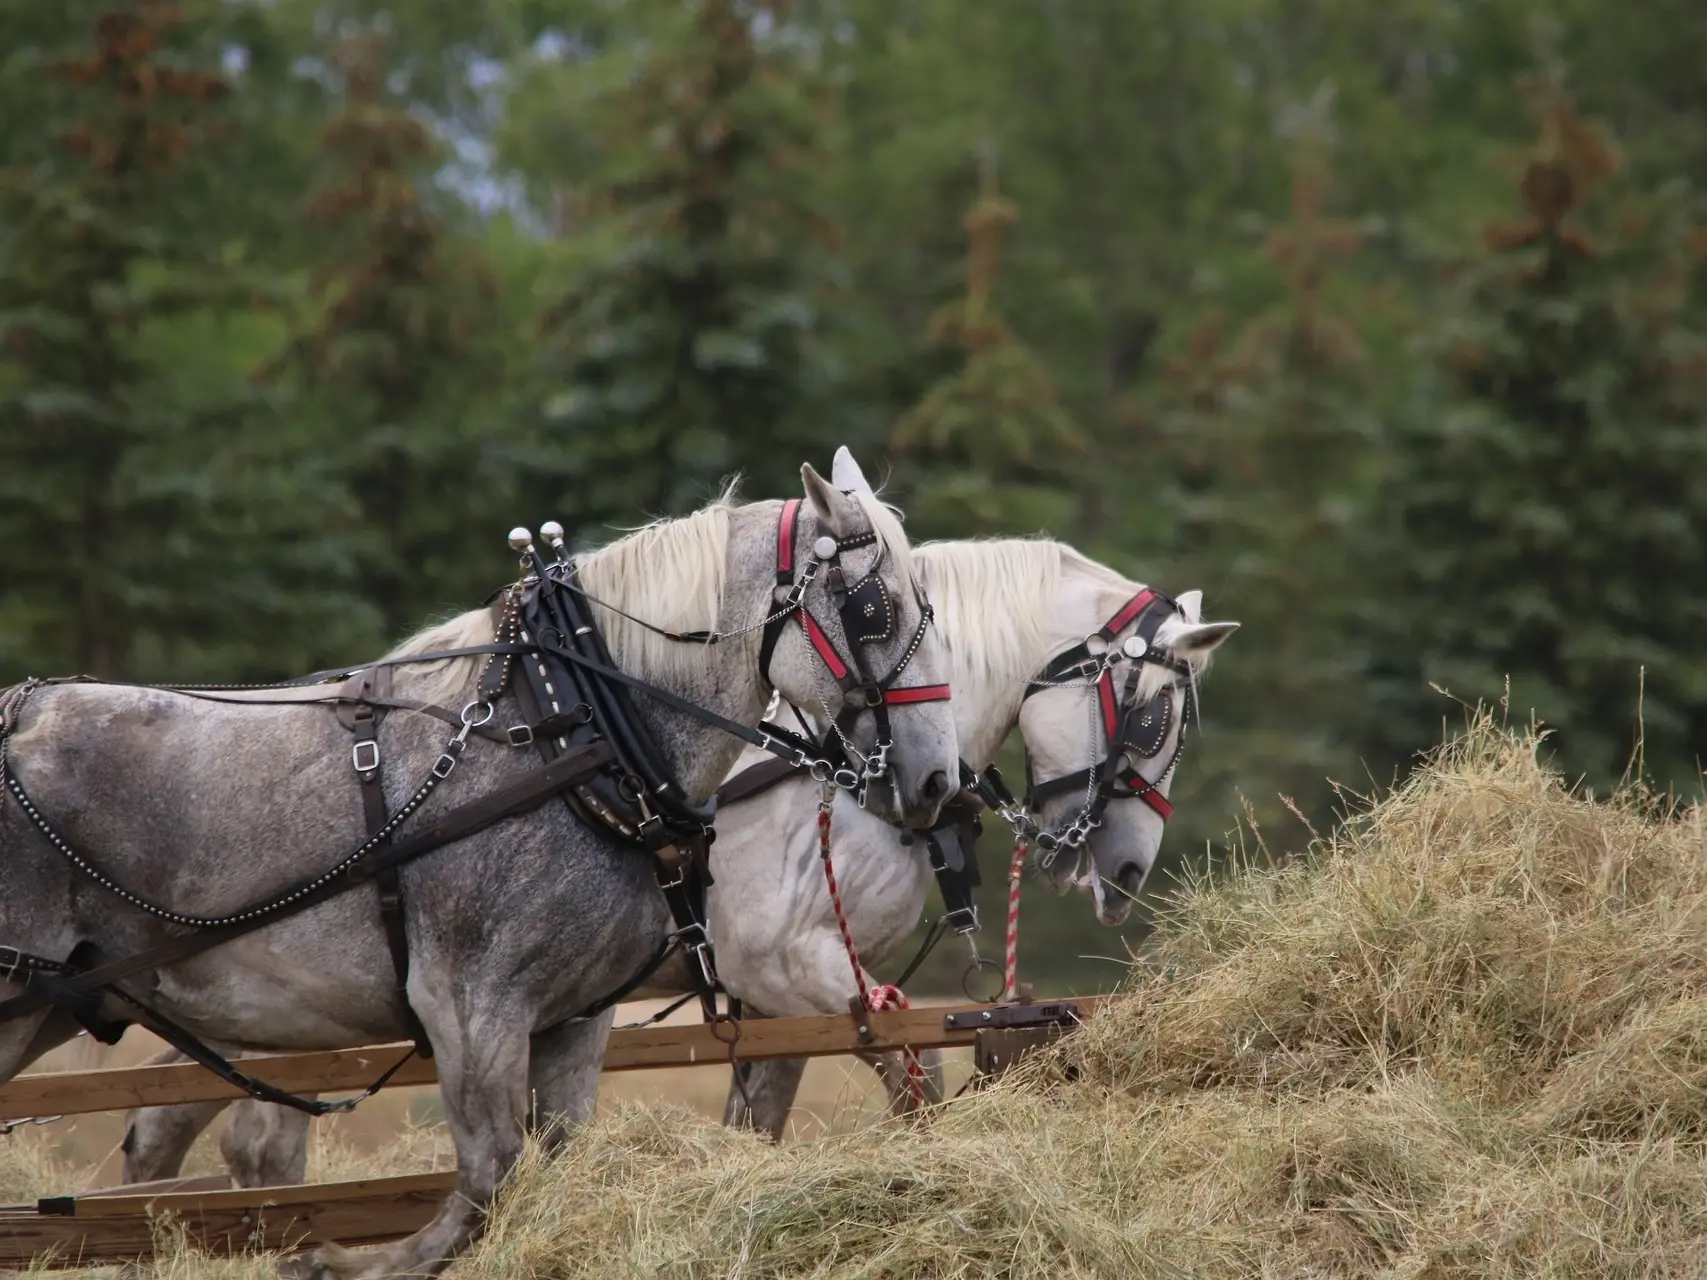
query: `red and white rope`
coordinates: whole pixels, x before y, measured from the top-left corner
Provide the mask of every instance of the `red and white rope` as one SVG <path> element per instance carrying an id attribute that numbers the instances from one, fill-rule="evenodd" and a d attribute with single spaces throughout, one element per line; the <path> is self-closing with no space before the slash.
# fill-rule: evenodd
<path id="1" fill-rule="evenodd" d="M 1018 939 L 1022 873 L 1030 843 L 1021 835 L 1016 838 L 1009 869 L 1009 895 L 1005 944 L 1004 981 L 1001 999 L 1005 1001 L 1015 1000 L 1017 993 Z"/>
<path id="2" fill-rule="evenodd" d="M 868 984 L 844 910 L 831 856 L 831 810 L 828 802 L 820 804 L 818 821 L 820 853 L 828 891 L 845 948 L 851 963 L 862 1008 L 874 1012 L 889 1009 L 909 1009 L 911 1004 L 898 986 L 891 984 Z M 909 1092 L 915 1106 L 922 1107 L 925 1101 L 925 1072 L 915 1053 L 908 1047 L 904 1050 Z"/>

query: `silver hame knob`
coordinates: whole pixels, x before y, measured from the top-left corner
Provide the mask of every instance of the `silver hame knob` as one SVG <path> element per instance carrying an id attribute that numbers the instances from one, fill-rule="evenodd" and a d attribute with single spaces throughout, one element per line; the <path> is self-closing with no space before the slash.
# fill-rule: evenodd
<path id="1" fill-rule="evenodd" d="M 532 545 L 532 533 L 525 527 L 517 526 L 511 530 L 508 536 L 508 545 L 517 552 L 524 552 Z"/>
<path id="2" fill-rule="evenodd" d="M 564 528 L 559 522 L 552 520 L 542 524 L 540 528 L 540 536 L 550 545 L 554 547 L 559 546 L 563 543 L 565 534 Z"/>

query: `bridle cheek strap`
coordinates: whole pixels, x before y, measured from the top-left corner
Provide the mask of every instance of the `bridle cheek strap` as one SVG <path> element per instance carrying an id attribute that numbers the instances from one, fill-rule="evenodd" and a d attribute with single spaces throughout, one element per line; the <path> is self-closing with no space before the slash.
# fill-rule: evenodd
<path id="1" fill-rule="evenodd" d="M 834 679 L 845 686 L 850 678 L 850 670 L 810 612 L 803 607 L 795 612 L 810 642 L 826 665 Z"/>

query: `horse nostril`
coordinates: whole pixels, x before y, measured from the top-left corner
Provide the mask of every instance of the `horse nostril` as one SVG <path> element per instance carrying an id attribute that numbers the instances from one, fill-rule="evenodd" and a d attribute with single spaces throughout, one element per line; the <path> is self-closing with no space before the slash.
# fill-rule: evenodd
<path id="1" fill-rule="evenodd" d="M 945 799 L 949 793 L 949 780 L 946 772 L 939 770 L 929 775 L 924 784 L 923 791 L 923 798 L 927 801 L 933 803 L 939 802 Z"/>

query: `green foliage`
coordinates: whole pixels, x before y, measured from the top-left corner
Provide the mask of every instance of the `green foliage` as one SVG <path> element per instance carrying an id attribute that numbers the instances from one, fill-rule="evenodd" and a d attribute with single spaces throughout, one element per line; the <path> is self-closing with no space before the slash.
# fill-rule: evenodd
<path id="1" fill-rule="evenodd" d="M 1263 831 L 1294 847 L 1308 837 L 1289 809 L 1325 826 L 1334 802 L 1328 779 L 1358 787 L 1365 777 L 1356 750 L 1363 709 L 1351 623 L 1362 586 L 1354 532 L 1368 521 L 1365 499 L 1375 454 L 1379 400 L 1370 384 L 1370 352 L 1363 335 L 1379 320 L 1366 297 L 1344 279 L 1361 240 L 1355 227 L 1326 215 L 1330 184 L 1326 120 L 1319 119 L 1295 142 L 1290 216 L 1265 235 L 1264 252 L 1276 301 L 1231 332 L 1219 314 L 1207 315 L 1168 361 L 1154 391 L 1129 406 L 1135 433 L 1166 462 L 1170 578 L 1205 588 L 1210 615 L 1237 617 L 1255 643 L 1216 668 L 1206 692 L 1205 732 L 1177 797 L 1187 812 L 1244 813 Z"/>
<path id="2" fill-rule="evenodd" d="M 265 319 L 238 319 L 266 290 L 223 245 L 206 239 L 196 166 L 215 163 L 220 105 L 231 92 L 227 80 L 202 66 L 173 9 L 140 2 L 103 11 L 86 5 L 8 66 L 6 100 L 31 109 L 50 146 L 15 149 L 0 190 L 0 579 L 6 583 L 0 656 L 8 667 L 75 668 L 106 675 L 243 671 L 315 645 L 342 575 L 314 534 L 316 511 L 286 479 L 314 471 L 315 460 L 275 448 L 258 426 L 255 403 L 217 360 L 203 366 L 207 380 L 192 386 L 172 363 L 195 334 L 238 343 Z"/>
<path id="3" fill-rule="evenodd" d="M 565 518 L 570 527 L 631 520 L 636 511 L 673 512 L 702 500 L 721 475 L 743 469 L 756 492 L 792 491 L 802 457 L 822 453 L 834 368 L 824 344 L 835 267 L 834 236 L 814 190 L 823 157 L 820 90 L 804 56 L 779 36 L 757 30 L 756 15 L 779 18 L 771 6 L 741 6 L 729 0 L 659 1 L 627 5 L 604 53 L 549 77 L 555 111 L 574 121 L 579 173 L 558 195 L 577 234 L 561 248 L 562 284 L 541 313 L 543 450 L 558 490 L 575 505 Z"/>
<path id="4" fill-rule="evenodd" d="M 498 566 L 469 535 L 466 499 L 446 501 L 447 494 L 505 492 L 495 456 L 505 437 L 475 411 L 481 398 L 494 396 L 503 376 L 490 335 L 495 284 L 477 248 L 449 227 L 421 182 L 438 150 L 431 132 L 385 91 L 387 40 L 372 31 L 347 35 L 332 51 L 327 64 L 341 78 L 341 97 L 323 131 L 321 172 L 302 213 L 320 243 L 319 262 L 309 278 L 306 320 L 264 371 L 268 382 L 290 401 L 289 411 L 311 422 L 315 447 L 341 477 L 361 539 L 353 542 L 359 596 L 379 615 L 380 639 L 392 639 L 419 623 L 424 610 L 448 611 L 486 593 Z"/>
<path id="5" fill-rule="evenodd" d="M 1396 432 L 1385 492 L 1384 580 L 1378 593 L 1393 625 L 1380 656 L 1395 748 L 1416 743 L 1439 704 L 1416 706 L 1424 678 L 1465 699 L 1498 699 L 1509 676 L 1513 713 L 1534 712 L 1559 731 L 1555 741 L 1565 768 L 1604 785 L 1621 774 L 1637 750 L 1639 679 L 1646 769 L 1660 784 L 1690 786 L 1707 726 L 1707 663 L 1699 644 L 1707 606 L 1699 587 L 1707 569 L 1707 333 L 1702 327 L 1703 245 L 1674 189 L 1650 197 L 1618 188 L 1618 154 L 1606 133 L 1582 119 L 1554 80 L 1532 91 L 1542 135 L 1520 167 L 1518 216 L 1488 223 L 1480 250 L 1452 263 L 1449 301 L 1423 336 L 1430 386 Z"/>
<path id="6" fill-rule="evenodd" d="M 1214 858 L 1245 806 L 1276 854 L 1306 842 L 1283 796 L 1319 827 L 1334 807 L 1327 781 L 1385 780 L 1457 714 L 1427 684 L 1534 708 L 1556 726 L 1565 765 L 1602 781 L 1624 769 L 1644 679 L 1645 767 L 1655 784 L 1693 790 L 1707 729 L 1702 536 L 1707 360 L 1698 182 L 1707 168 L 1707 8 L 1673 0 L 1609 11 L 1597 0 L 1050 0 L 470 0 L 0 0 L 0 678 L 77 668 L 136 677 L 273 677 L 360 655 L 488 591 L 510 571 L 503 531 L 556 516 L 583 537 L 697 503 L 737 469 L 755 497 L 795 491 L 797 466 L 850 442 L 928 537 L 1047 531 L 1164 590 L 1204 589 L 1209 613 L 1244 622 L 1203 688 L 1204 719 L 1177 781 L 1167 858 Z M 1082 901 L 1028 894 L 1024 946 L 1039 986 L 1096 981 L 1121 940 L 1084 941 Z M 1542 95 L 1543 143 L 1518 165 L 1518 218 L 1487 222 L 1512 199 L 1504 148 L 1529 138 L 1519 79 L 1538 65 L 1569 67 L 1576 106 Z M 984 908 L 999 920 L 1004 889 L 992 830 Z"/>
<path id="7" fill-rule="evenodd" d="M 1017 207 L 996 192 L 993 163 L 985 162 L 981 195 L 963 219 L 969 241 L 965 296 L 942 307 L 932 318 L 928 334 L 934 347 L 958 349 L 960 366 L 926 391 L 923 399 L 896 422 L 891 441 L 898 454 L 915 462 L 901 474 L 914 494 L 915 522 L 923 533 L 978 529 L 992 533 L 1023 532 L 1071 523 L 1072 502 L 1059 486 L 1061 453 L 1082 452 L 1086 439 L 1061 404 L 1047 369 L 1002 320 L 993 298 L 1003 233 L 1018 219 Z"/>

